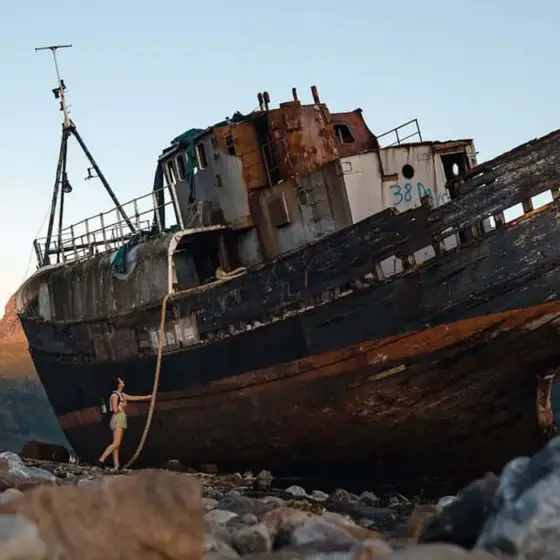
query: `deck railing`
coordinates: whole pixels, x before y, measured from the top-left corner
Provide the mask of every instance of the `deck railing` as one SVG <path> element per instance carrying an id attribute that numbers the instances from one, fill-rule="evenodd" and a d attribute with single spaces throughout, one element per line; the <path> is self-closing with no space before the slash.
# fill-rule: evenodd
<path id="1" fill-rule="evenodd" d="M 421 142 L 423 141 L 418 121 L 417 119 L 413 119 L 397 127 L 377 136 L 380 147 L 385 148 L 397 145 L 399 145 L 405 141 L 416 137 Z M 383 138 L 387 138 L 388 144 L 381 140 Z"/>
<path id="2" fill-rule="evenodd" d="M 130 228 L 118 207 L 89 217 L 79 222 L 63 228 L 60 232 L 53 231 L 50 246 L 46 247 L 47 237 L 39 238 L 34 241 L 34 248 L 39 267 L 49 263 L 70 262 L 90 257 L 97 254 L 115 250 L 134 236 L 146 237 L 162 232 L 164 228 L 160 218 L 160 213 L 166 214 L 166 210 L 171 206 L 177 218 L 178 212 L 178 205 L 173 188 L 166 186 L 161 189 L 133 199 L 120 206 L 134 227 L 134 231 Z M 163 202 L 158 203 L 158 194 Z M 169 191 L 169 196 L 165 196 L 165 191 Z"/>

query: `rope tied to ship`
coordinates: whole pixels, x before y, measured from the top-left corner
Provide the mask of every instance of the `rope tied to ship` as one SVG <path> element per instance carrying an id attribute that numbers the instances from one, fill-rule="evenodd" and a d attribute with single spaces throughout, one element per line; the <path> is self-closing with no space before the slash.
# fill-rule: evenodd
<path id="1" fill-rule="evenodd" d="M 156 365 L 153 385 L 148 414 L 140 442 L 130 460 L 126 463 L 124 468 L 128 468 L 136 461 L 143 449 L 150 429 L 155 408 L 156 399 L 159 383 L 163 353 L 163 341 L 165 334 L 165 330 L 167 303 L 173 294 L 169 292 L 164 297 L 162 302 L 160 320 Z"/>
<path id="2" fill-rule="evenodd" d="M 159 387 L 165 335 L 166 315 L 168 302 L 171 298 L 186 295 L 196 290 L 196 288 L 191 288 L 186 290 L 174 292 L 168 292 L 164 297 L 162 301 L 159 330 L 156 364 L 151 398 L 147 417 L 141 439 L 132 457 L 124 466 L 125 469 L 131 467 L 138 458 L 143 449 L 149 433 L 151 426 L 155 408 L 157 394 Z M 210 284 L 213 285 L 229 281 L 246 274 L 246 270 L 243 266 L 228 273 L 226 273 L 220 269 L 217 273 L 218 280 Z"/>

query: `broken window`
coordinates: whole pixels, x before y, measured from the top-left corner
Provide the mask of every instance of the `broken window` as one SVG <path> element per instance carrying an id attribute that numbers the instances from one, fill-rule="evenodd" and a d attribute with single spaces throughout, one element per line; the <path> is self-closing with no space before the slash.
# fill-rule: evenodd
<path id="1" fill-rule="evenodd" d="M 233 156 L 237 155 L 236 154 L 235 145 L 233 137 L 231 133 L 230 133 L 225 136 L 225 142 L 227 153 Z"/>
<path id="2" fill-rule="evenodd" d="M 201 170 L 205 169 L 208 165 L 207 154 L 206 156 L 205 146 L 203 142 L 199 142 L 196 147 L 197 158 L 198 160 L 198 165 Z"/>
<path id="3" fill-rule="evenodd" d="M 177 175 L 174 163 L 174 160 L 171 160 L 167 162 L 167 176 L 169 184 L 175 184 L 177 181 Z"/>
<path id="4" fill-rule="evenodd" d="M 180 154 L 177 158 L 178 174 L 179 180 L 182 181 L 185 179 L 186 175 L 186 169 L 184 155 Z"/>
<path id="5" fill-rule="evenodd" d="M 344 123 L 333 124 L 335 134 L 339 141 L 343 144 L 353 143 L 355 140 L 348 125 Z"/>

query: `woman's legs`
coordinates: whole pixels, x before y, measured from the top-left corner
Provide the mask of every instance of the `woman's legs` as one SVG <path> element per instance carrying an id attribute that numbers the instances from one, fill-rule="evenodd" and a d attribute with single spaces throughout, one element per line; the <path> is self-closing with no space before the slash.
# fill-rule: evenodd
<path id="1" fill-rule="evenodd" d="M 124 428 L 119 427 L 114 430 L 114 441 L 113 445 L 115 445 L 112 451 L 113 460 L 115 468 L 120 468 L 119 452 L 119 448 L 123 438 L 124 432 Z"/>
<path id="2" fill-rule="evenodd" d="M 100 462 L 103 463 L 109 455 L 116 449 L 117 449 L 121 442 L 122 442 L 123 428 L 118 428 L 118 427 L 113 430 L 113 442 L 107 446 L 103 453 L 99 459 Z"/>

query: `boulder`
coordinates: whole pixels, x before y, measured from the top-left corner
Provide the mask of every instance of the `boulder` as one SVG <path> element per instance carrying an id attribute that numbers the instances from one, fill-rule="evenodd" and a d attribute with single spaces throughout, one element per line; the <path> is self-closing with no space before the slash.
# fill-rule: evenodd
<path id="1" fill-rule="evenodd" d="M 196 479 L 186 474 L 149 470 L 125 476 L 106 477 L 99 484 L 88 486 L 39 486 L 28 491 L 20 498 L 0 506 L 0 514 L 19 515 L 36 525 L 50 557 L 66 560 L 79 558 L 85 560 L 104 558 L 108 560 L 129 557 L 138 560 L 172 559 L 199 560 L 203 554 L 204 542 L 204 507 L 202 503 L 200 485 Z"/>

